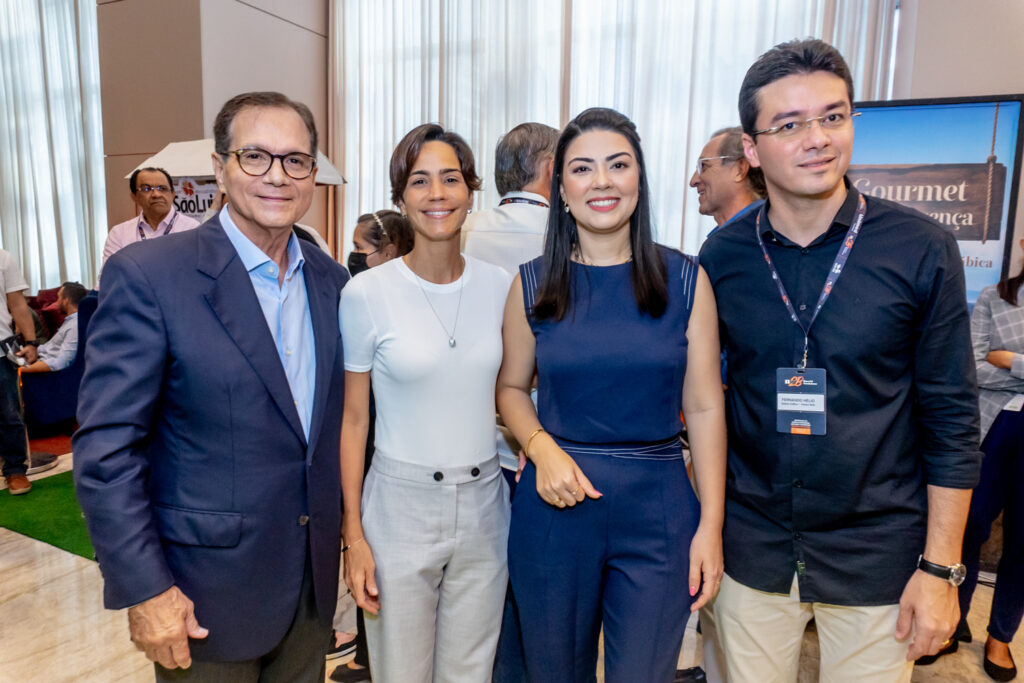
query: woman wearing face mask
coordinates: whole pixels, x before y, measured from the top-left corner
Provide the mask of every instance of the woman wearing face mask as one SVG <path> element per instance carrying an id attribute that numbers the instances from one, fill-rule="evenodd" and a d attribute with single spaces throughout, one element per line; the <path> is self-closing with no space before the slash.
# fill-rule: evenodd
<path id="1" fill-rule="evenodd" d="M 632 122 L 618 112 L 601 108 L 584 111 L 565 127 L 556 146 L 551 205 L 543 256 L 522 266 L 509 294 L 504 323 L 504 357 L 498 381 L 498 403 L 502 417 L 529 457 L 512 505 L 509 570 L 521 621 L 527 674 L 531 683 L 594 681 L 599 633 L 604 628 L 605 682 L 672 682 L 687 617 L 717 593 L 723 569 L 721 535 L 724 513 L 726 435 L 715 303 L 706 274 L 690 257 L 653 243 L 647 180 L 639 137 Z M 680 409 L 685 414 L 700 500 L 699 504 L 687 477 L 680 440 Z M 530 400 L 530 385 L 537 372 L 538 407 Z"/>
<path id="2" fill-rule="evenodd" d="M 365 620 L 374 683 L 490 682 L 507 579 L 506 556 L 508 525 L 507 489 L 495 453 L 495 381 L 501 358 L 501 323 L 510 278 L 502 268 L 459 254 L 460 232 L 472 199 L 471 192 L 481 186 L 468 145 L 456 134 L 431 123 L 411 130 L 396 147 L 390 166 L 393 199 L 406 215 L 415 232 L 413 251 L 352 279 L 342 294 L 340 309 L 346 374 L 341 463 L 345 507 L 342 526 L 346 581 L 358 605 L 368 611 Z M 363 488 L 361 484 L 371 382 L 376 404 L 375 454 Z"/>
<path id="3" fill-rule="evenodd" d="M 350 274 L 354 276 L 368 269 L 382 264 L 394 258 L 404 256 L 413 248 L 413 233 L 407 219 L 399 213 L 391 210 L 381 210 L 359 216 L 353 235 L 353 248 L 347 259 L 347 266 Z"/>

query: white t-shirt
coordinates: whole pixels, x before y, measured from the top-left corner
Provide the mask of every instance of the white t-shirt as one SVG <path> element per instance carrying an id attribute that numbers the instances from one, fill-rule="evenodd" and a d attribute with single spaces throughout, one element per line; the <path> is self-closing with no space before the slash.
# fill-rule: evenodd
<path id="1" fill-rule="evenodd" d="M 495 385 L 502 354 L 501 327 L 510 278 L 502 269 L 465 255 L 464 274 L 452 284 L 435 284 L 417 277 L 400 257 L 359 274 L 343 288 L 339 311 L 347 372 L 370 372 L 376 405 L 375 452 L 392 459 L 433 467 L 457 467 L 477 464 L 495 455 Z M 455 347 L 449 347 L 449 333 L 454 330 Z"/>
<path id="2" fill-rule="evenodd" d="M 0 249 L 0 289 L 3 293 L 3 299 L 0 305 L 0 338 L 7 338 L 13 334 L 12 316 L 7 305 L 6 294 L 21 291 L 28 290 L 28 285 L 18 264 L 12 255 L 5 250 Z"/>

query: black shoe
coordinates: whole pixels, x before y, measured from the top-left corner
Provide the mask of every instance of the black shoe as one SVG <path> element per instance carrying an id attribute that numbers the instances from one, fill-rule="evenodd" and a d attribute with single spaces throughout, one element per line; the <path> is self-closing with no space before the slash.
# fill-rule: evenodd
<path id="1" fill-rule="evenodd" d="M 58 463 L 58 456 L 54 454 L 38 452 L 29 455 L 28 463 L 27 475 L 32 475 L 52 469 L 56 467 Z"/>
<path id="2" fill-rule="evenodd" d="M 329 676 L 329 679 L 341 683 L 371 683 L 371 677 L 369 668 L 353 669 L 346 664 L 343 664 L 336 667 Z"/>
<path id="3" fill-rule="evenodd" d="M 1012 667 L 1004 667 L 996 664 L 984 656 L 983 666 L 986 673 L 989 677 L 996 681 L 1004 682 L 1013 680 L 1017 674 L 1017 670 L 1011 654 Z"/>
<path id="4" fill-rule="evenodd" d="M 335 645 L 328 650 L 325 657 L 327 661 L 340 658 L 354 653 L 356 649 L 356 639 L 339 645 Z"/>
<path id="5" fill-rule="evenodd" d="M 915 660 L 915 666 L 927 666 L 932 664 L 940 658 L 945 655 L 957 652 L 960 641 L 954 637 L 948 645 L 941 649 L 936 654 L 923 656 Z"/>
<path id="6" fill-rule="evenodd" d="M 694 667 L 677 671 L 672 683 L 706 683 L 707 679 L 705 673 L 701 667 Z"/>

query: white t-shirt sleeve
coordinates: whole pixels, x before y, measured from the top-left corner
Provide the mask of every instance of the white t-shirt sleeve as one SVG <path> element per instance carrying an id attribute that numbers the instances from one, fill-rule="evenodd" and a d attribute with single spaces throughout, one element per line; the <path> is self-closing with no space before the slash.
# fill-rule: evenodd
<path id="1" fill-rule="evenodd" d="M 378 333 L 371 312 L 372 308 L 368 299 L 367 277 L 354 278 L 343 288 L 339 306 L 339 321 L 344 351 L 344 367 L 347 372 L 366 372 L 371 370 L 377 345 Z"/>
<path id="2" fill-rule="evenodd" d="M 3 252 L 2 263 L 4 291 L 5 294 L 27 290 L 29 287 L 19 266 L 12 255 L 7 252 Z"/>

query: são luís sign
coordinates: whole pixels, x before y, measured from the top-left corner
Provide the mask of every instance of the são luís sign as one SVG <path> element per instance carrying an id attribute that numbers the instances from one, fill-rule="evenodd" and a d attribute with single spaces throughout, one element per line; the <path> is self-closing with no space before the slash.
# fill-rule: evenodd
<path id="1" fill-rule="evenodd" d="M 196 220 L 201 220 L 206 211 L 215 203 L 219 191 L 218 186 L 213 176 L 201 178 L 185 177 L 176 179 L 175 186 L 175 196 L 173 202 L 176 209 L 180 212 Z"/>

